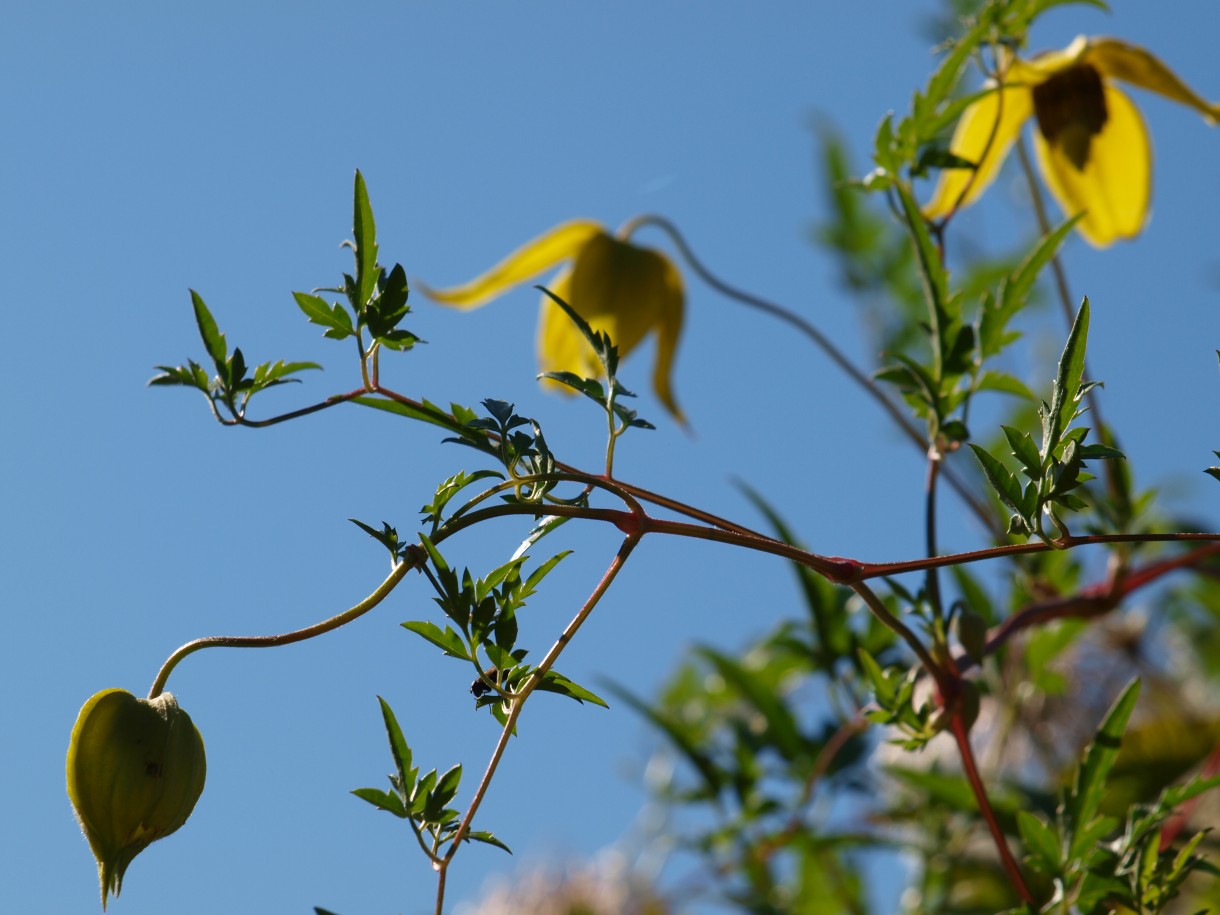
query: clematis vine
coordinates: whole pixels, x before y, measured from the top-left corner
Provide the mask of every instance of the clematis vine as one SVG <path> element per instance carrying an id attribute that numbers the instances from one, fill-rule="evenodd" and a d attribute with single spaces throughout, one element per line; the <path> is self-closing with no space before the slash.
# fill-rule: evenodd
<path id="1" fill-rule="evenodd" d="M 476 308 L 518 285 L 566 261 L 563 268 L 546 286 L 582 316 L 594 330 L 606 332 L 625 357 L 651 333 L 656 334 L 656 360 L 652 379 L 653 391 L 670 414 L 681 423 L 686 421 L 672 390 L 671 376 L 684 315 L 684 292 L 681 276 L 671 260 L 659 251 L 634 245 L 628 239 L 633 223 L 628 223 L 614 236 L 595 221 L 577 220 L 561 224 L 529 242 L 483 274 L 462 285 L 444 289 L 420 288 L 438 303 L 464 309 Z M 567 371 L 593 378 L 602 371 L 591 347 L 567 316 L 547 297 L 542 296 L 537 343 L 540 372 Z M 570 389 L 544 378 L 544 384 L 571 394 Z"/>
<path id="2" fill-rule="evenodd" d="M 1149 213 L 1152 153 L 1151 138 L 1135 103 L 1114 84 L 1117 80 L 1154 92 L 1199 111 L 1210 125 L 1220 121 L 1220 106 L 1201 98 L 1156 57 L 1144 49 L 1113 38 L 1080 36 L 1063 50 L 1045 53 L 1030 60 L 1012 59 L 1003 72 L 1002 83 L 988 82 L 992 90 L 966 108 L 951 139 L 950 152 L 976 165 L 975 169 L 945 169 L 924 213 L 934 220 L 974 201 L 992 181 L 1025 121 L 1036 118 L 1035 146 L 1040 168 L 1049 189 L 1066 215 L 1084 214 L 1076 226 L 1087 241 L 1098 248 L 1139 234 Z"/>

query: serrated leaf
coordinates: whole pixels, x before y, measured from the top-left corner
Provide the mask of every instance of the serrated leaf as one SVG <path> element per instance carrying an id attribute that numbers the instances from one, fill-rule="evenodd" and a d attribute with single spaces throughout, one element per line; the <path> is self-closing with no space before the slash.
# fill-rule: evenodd
<path id="1" fill-rule="evenodd" d="M 378 808 L 401 818 L 406 818 L 407 814 L 404 803 L 398 795 L 373 788 L 360 788 L 352 791 L 351 793 Z"/>
<path id="2" fill-rule="evenodd" d="M 1001 428 L 1011 448 L 1013 454 L 1028 472 L 1028 476 L 1036 479 L 1042 475 L 1042 465 L 1041 458 L 1031 436 L 1027 433 L 1002 424 Z"/>
<path id="3" fill-rule="evenodd" d="M 312 323 L 328 328 L 324 336 L 333 339 L 344 339 L 355 334 L 355 329 L 350 315 L 344 307 L 337 303 L 331 305 L 317 295 L 301 292 L 294 292 L 293 296 L 300 309 Z"/>
<path id="4" fill-rule="evenodd" d="M 428 621 L 408 621 L 401 623 L 402 627 L 413 632 L 440 648 L 448 656 L 466 660 L 470 659 L 469 651 L 459 633 L 447 625 L 443 631 L 435 624 Z"/>

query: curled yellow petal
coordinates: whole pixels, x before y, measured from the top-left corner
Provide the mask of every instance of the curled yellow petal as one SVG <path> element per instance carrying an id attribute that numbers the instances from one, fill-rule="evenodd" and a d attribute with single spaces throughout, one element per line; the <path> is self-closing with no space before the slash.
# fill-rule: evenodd
<path id="1" fill-rule="evenodd" d="M 513 287 L 534 277 L 564 260 L 573 257 L 591 237 L 604 232 L 600 224 L 589 220 L 574 220 L 560 225 L 525 244 L 485 273 L 463 285 L 442 289 L 434 289 L 420 284 L 421 291 L 439 303 L 465 309 L 476 308 Z"/>
<path id="2" fill-rule="evenodd" d="M 946 169 L 942 171 L 932 198 L 924 208 L 924 215 L 931 219 L 943 217 L 956 208 L 973 202 L 992 181 L 1022 126 L 1032 113 L 1032 101 L 1027 87 L 1008 85 L 1001 89 L 994 89 L 967 107 L 958 123 L 949 147 L 950 152 L 977 165 L 977 169 Z"/>
<path id="3" fill-rule="evenodd" d="M 668 259 L 662 259 L 664 267 L 662 280 L 664 285 L 658 292 L 658 315 L 656 349 L 656 361 L 653 377 L 653 386 L 656 396 L 676 420 L 685 425 L 685 416 L 677 403 L 672 389 L 671 376 L 684 316 L 684 292 L 680 273 Z"/>
<path id="4" fill-rule="evenodd" d="M 684 420 L 672 391 L 670 376 L 682 325 L 684 299 L 680 274 L 662 253 L 625 242 L 600 231 L 583 245 L 570 268 L 549 285 L 552 291 L 566 302 L 597 331 L 607 332 L 623 357 L 636 348 L 651 331 L 657 333 L 657 361 L 653 378 L 654 389 L 665 408 L 680 421 Z M 541 306 L 538 345 L 542 371 L 569 371 L 589 377 L 600 375 L 601 367 L 587 341 L 558 307 L 545 297 Z"/>
<path id="5" fill-rule="evenodd" d="M 1158 58 L 1146 50 L 1113 38 L 1093 38 L 1084 57 L 1106 77 L 1121 80 L 1159 94 L 1196 110 L 1212 124 L 1220 123 L 1220 104 L 1208 102 L 1192 90 Z"/>
<path id="6" fill-rule="evenodd" d="M 1040 132 L 1036 132 L 1036 150 L 1047 185 L 1066 215 L 1086 214 L 1076 226 L 1086 240 L 1096 247 L 1105 247 L 1120 239 L 1131 238 L 1138 234 L 1147 218 L 1151 181 L 1151 144 L 1146 127 L 1136 107 L 1126 95 L 1111 85 L 1104 86 L 1106 120 L 1100 132 L 1084 138 L 1066 129 L 1051 142 Z"/>

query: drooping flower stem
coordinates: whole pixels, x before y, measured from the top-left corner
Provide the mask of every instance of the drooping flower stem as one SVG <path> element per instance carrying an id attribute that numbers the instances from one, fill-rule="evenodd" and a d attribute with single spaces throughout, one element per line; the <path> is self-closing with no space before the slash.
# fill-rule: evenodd
<path id="1" fill-rule="evenodd" d="M 871 378 L 851 362 L 834 343 L 807 320 L 785 307 L 731 285 L 712 273 L 697 257 L 677 227 L 666 218 L 655 214 L 645 214 L 630 221 L 622 230 L 624 237 L 641 228 L 651 226 L 658 228 L 669 237 L 690 269 L 717 292 L 746 306 L 770 315 L 790 325 L 809 339 L 841 370 L 874 400 L 895 423 L 908 439 L 923 452 L 928 444 L 924 436 L 897 404 L 890 400 Z M 955 491 L 985 525 L 991 526 L 991 512 L 949 468 L 945 468 L 945 477 Z"/>
<path id="2" fill-rule="evenodd" d="M 249 648 L 275 647 L 309 639 L 334 630 L 358 618 L 373 609 L 394 589 L 409 570 L 415 567 L 415 561 L 405 560 L 397 564 L 386 579 L 366 598 L 347 610 L 326 620 L 304 628 L 281 634 L 268 636 L 215 636 L 196 639 L 181 646 L 167 659 L 156 676 L 148 696 L 150 700 L 161 694 L 172 671 L 182 659 L 199 650 L 212 647 Z"/>

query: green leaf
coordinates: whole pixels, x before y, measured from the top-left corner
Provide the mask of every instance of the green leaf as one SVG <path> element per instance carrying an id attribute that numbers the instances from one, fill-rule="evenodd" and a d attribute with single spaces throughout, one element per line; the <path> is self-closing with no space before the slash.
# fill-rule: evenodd
<path id="1" fill-rule="evenodd" d="M 617 372 L 618 352 L 606 334 L 593 331 L 589 323 L 566 302 L 543 286 L 535 286 L 549 298 L 564 312 L 590 344 L 606 372 L 607 377 L 612 384 Z"/>
<path id="2" fill-rule="evenodd" d="M 475 841 L 494 846 L 512 854 L 511 849 L 504 843 L 497 838 L 489 831 L 477 831 L 471 830 L 465 837 L 467 841 Z"/>
<path id="3" fill-rule="evenodd" d="M 1090 313 L 1088 297 L 1083 300 L 1075 319 L 1059 362 L 1049 412 L 1049 436 L 1043 441 L 1042 456 L 1044 460 L 1053 454 L 1075 414 L 1077 399 L 1083 374 Z"/>
<path id="4" fill-rule="evenodd" d="M 351 793 L 375 806 L 379 809 L 384 810 L 400 818 L 406 818 L 407 814 L 403 801 L 398 795 L 373 788 L 360 788 L 352 791 Z"/>
<path id="5" fill-rule="evenodd" d="M 227 381 L 227 345 L 224 335 L 219 332 L 218 327 L 214 319 L 201 296 L 193 288 L 190 293 L 198 329 L 202 340 L 215 366 L 217 373 L 222 379 Z"/>
<path id="6" fill-rule="evenodd" d="M 1022 381 L 1014 376 L 1000 372 L 988 370 L 982 373 L 975 386 L 978 391 L 988 390 L 1015 396 L 1031 402 L 1036 400 L 1035 395 Z"/>
<path id="7" fill-rule="evenodd" d="M 328 338 L 340 340 L 355 334 L 355 329 L 350 315 L 344 307 L 337 303 L 330 305 L 323 299 L 310 293 L 294 292 L 293 297 L 301 310 L 312 323 L 328 328 L 324 335 Z"/>
<path id="8" fill-rule="evenodd" d="M 1054 828 L 1039 817 L 1023 809 L 1018 809 L 1017 814 L 1017 825 L 1023 841 L 1030 856 L 1037 869 L 1050 876 L 1057 876 L 1062 868 L 1061 852 L 1059 840 Z"/>
<path id="9" fill-rule="evenodd" d="M 402 627 L 414 632 L 441 649 L 446 655 L 465 660 L 470 660 L 470 655 L 468 649 L 461 637 L 455 630 L 447 625 L 443 631 L 436 624 L 426 621 L 408 621 L 401 623 Z"/>
<path id="10" fill-rule="evenodd" d="M 604 708 L 609 708 L 607 702 L 587 689 L 577 684 L 561 674 L 551 670 L 545 673 L 538 685 L 537 689 L 564 695 L 582 703 L 589 702 Z"/>
<path id="11" fill-rule="evenodd" d="M 436 787 L 431 793 L 427 810 L 435 811 L 438 816 L 440 811 L 451 802 L 456 795 L 459 788 L 463 767 L 459 764 L 454 766 L 440 777 Z"/>
<path id="12" fill-rule="evenodd" d="M 376 230 L 365 181 L 361 172 L 357 170 L 355 174 L 353 227 L 356 267 L 356 277 L 358 301 L 358 307 L 363 309 L 371 299 L 375 291 L 378 277 L 377 260 Z"/>
<path id="13" fill-rule="evenodd" d="M 1083 216 L 1083 212 L 1068 220 L 1044 236 L 1026 258 L 1000 288 L 999 312 L 1003 319 L 1002 324 L 1006 325 L 1009 319 L 1027 304 L 1031 289 L 1047 264 L 1057 253 L 1064 240 Z"/>
<path id="14" fill-rule="evenodd" d="M 1042 461 L 1037 449 L 1033 442 L 1032 437 L 1027 433 L 1002 424 L 1001 428 L 1011 448 L 1013 454 L 1027 471 L 1027 475 L 1032 479 L 1039 479 L 1042 474 Z"/>
<path id="15" fill-rule="evenodd" d="M 415 781 L 418 769 L 412 768 L 412 752 L 391 708 L 383 698 L 378 697 L 390 747 L 402 791 L 409 796 Z"/>
<path id="16" fill-rule="evenodd" d="M 969 445 L 979 462 L 989 483 L 1003 504 L 1026 521 L 1030 520 L 1024 505 L 1024 496 L 1020 486 L 1016 479 L 999 460 L 977 445 L 970 443 Z"/>
<path id="17" fill-rule="evenodd" d="M 1080 833 L 1094 818 L 1105 792 L 1105 782 L 1121 747 L 1123 733 L 1140 693 L 1140 680 L 1133 679 L 1115 701 L 1085 752 L 1066 804 L 1065 813 L 1074 832 L 1071 854 L 1077 857 L 1085 849 L 1079 845 Z"/>

